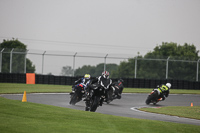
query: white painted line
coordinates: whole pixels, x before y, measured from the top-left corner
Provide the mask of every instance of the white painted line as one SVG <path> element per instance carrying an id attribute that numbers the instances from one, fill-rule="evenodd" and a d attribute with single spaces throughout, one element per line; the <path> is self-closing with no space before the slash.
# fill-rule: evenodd
<path id="1" fill-rule="evenodd" d="M 153 114 L 163 116 L 172 117 L 177 118 L 181 118 L 177 116 L 175 116 L 168 115 L 155 113 L 153 112 L 149 112 L 138 110 L 139 108 L 143 108 L 147 107 L 150 108 L 154 108 L 152 107 L 145 106 L 141 106 L 139 107 L 135 107 L 129 108 L 132 110 L 137 112 L 149 114 Z"/>

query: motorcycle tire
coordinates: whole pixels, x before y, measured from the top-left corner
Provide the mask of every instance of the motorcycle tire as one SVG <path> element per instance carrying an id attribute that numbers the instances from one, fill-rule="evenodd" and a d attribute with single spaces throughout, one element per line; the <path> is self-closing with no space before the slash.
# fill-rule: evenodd
<path id="1" fill-rule="evenodd" d="M 157 96 L 157 94 L 155 92 L 150 95 L 148 97 L 145 102 L 148 106 Z"/>
<path id="2" fill-rule="evenodd" d="M 71 97 L 70 103 L 71 105 L 75 105 L 78 101 L 78 96 L 75 92 Z"/>
<path id="3" fill-rule="evenodd" d="M 112 100 L 113 102 L 113 91 L 108 91 L 107 93 L 107 97 L 105 101 L 108 105 Z"/>
<path id="4" fill-rule="evenodd" d="M 90 110 L 91 112 L 95 112 L 98 106 L 99 106 L 100 98 L 99 96 L 94 96 L 94 97 L 90 99 L 92 100 L 91 103 Z"/>
<path id="5" fill-rule="evenodd" d="M 148 106 L 149 105 L 151 101 L 150 97 L 149 95 L 145 102 Z"/>

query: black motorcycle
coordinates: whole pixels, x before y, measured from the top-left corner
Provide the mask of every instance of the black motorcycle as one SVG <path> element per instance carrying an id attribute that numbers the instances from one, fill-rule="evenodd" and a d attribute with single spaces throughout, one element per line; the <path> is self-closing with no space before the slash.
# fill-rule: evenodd
<path id="1" fill-rule="evenodd" d="M 114 100 L 117 99 L 121 99 L 121 94 L 123 90 L 123 88 L 119 88 L 118 86 L 112 86 L 110 87 L 112 88 L 108 89 L 107 94 L 107 96 L 104 101 L 105 102 L 108 104 Z"/>
<path id="2" fill-rule="evenodd" d="M 90 100 L 86 101 L 86 106 L 85 111 L 89 111 L 94 112 L 97 110 L 97 107 L 102 106 L 102 105 L 104 101 L 107 96 L 107 90 L 108 92 L 109 88 L 107 88 L 101 84 L 101 85 L 97 83 L 92 85 L 92 89 L 91 89 L 89 94 L 90 96 Z"/>
<path id="3" fill-rule="evenodd" d="M 77 84 L 79 85 L 76 85 L 74 89 L 74 93 L 70 93 L 70 95 L 71 95 L 69 104 L 74 105 L 80 101 L 81 101 L 85 93 L 84 86 L 81 84 Z"/>
<path id="4" fill-rule="evenodd" d="M 157 105 L 155 104 L 162 100 L 162 98 L 159 98 L 158 91 L 157 90 L 153 90 L 148 96 L 145 102 L 148 106 L 150 103 L 154 103 L 152 104 Z"/>

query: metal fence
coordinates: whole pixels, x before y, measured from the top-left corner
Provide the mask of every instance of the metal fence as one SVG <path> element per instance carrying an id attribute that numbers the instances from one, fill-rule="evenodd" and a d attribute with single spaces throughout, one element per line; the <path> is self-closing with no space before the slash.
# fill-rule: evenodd
<path id="1" fill-rule="evenodd" d="M 126 72 L 125 77 L 144 78 L 150 79 L 151 78 L 156 78 L 156 75 L 161 75 L 166 79 L 177 79 L 182 80 L 184 76 L 193 81 L 199 81 L 199 65 L 200 59 L 196 60 L 188 60 L 180 58 L 168 57 L 142 58 L 138 58 L 141 56 L 133 55 L 112 54 L 92 53 L 77 52 L 55 51 L 48 51 L 32 50 L 10 49 L 0 49 L 0 72 L 5 73 L 27 73 L 26 66 L 27 65 L 26 58 L 28 58 L 35 66 L 37 74 L 48 74 L 57 75 L 70 76 L 74 76 L 74 70 L 85 65 L 97 66 L 96 65 L 104 62 L 104 70 L 106 70 L 106 64 L 110 64 L 113 63 L 118 65 L 123 62 L 129 62 L 131 58 L 133 61 L 131 65 L 132 72 L 127 69 L 127 74 Z M 67 75 L 63 75 L 61 72 L 64 66 L 68 66 L 71 71 Z M 16 67 L 18 63 L 22 67 Z M 144 74 L 147 77 L 143 77 Z M 188 71 L 183 71 L 186 69 Z M 142 68 L 143 63 L 143 70 Z M 145 63 L 145 68 L 144 66 Z"/>
<path id="2" fill-rule="evenodd" d="M 157 79 L 147 79 L 129 78 L 123 78 L 124 81 L 123 86 L 129 88 L 155 88 L 157 85 L 162 84 L 169 82 L 172 84 L 172 88 L 170 89 L 183 89 L 196 90 L 200 90 L 200 82 L 192 81 L 179 80 L 175 80 L 163 79 L 165 80 Z M 61 76 L 47 75 L 36 74 L 35 77 L 35 84 L 41 84 L 68 85 L 73 85 L 76 80 L 80 78 L 80 77 L 65 76 Z M 20 73 L 0 73 L 0 83 L 26 83 L 26 74 Z M 113 79 L 112 77 L 112 81 L 115 82 L 119 79 Z M 96 77 L 91 77 L 94 78 Z"/>

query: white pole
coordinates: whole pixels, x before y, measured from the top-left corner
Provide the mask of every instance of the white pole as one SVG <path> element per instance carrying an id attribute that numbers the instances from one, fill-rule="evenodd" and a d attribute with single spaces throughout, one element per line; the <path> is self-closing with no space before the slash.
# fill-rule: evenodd
<path id="1" fill-rule="evenodd" d="M 45 50 L 44 53 L 41 55 L 43 56 L 42 61 L 42 75 L 43 73 L 44 61 L 44 56 L 46 52 Z"/>
<path id="2" fill-rule="evenodd" d="M 14 49 L 15 48 L 13 48 L 10 53 L 10 73 L 12 73 L 12 53 Z"/>
<path id="3" fill-rule="evenodd" d="M 24 73 L 26 73 L 26 58 L 28 51 L 27 49 L 25 53 L 24 66 Z"/>
<path id="4" fill-rule="evenodd" d="M 199 64 L 200 58 L 197 62 L 197 70 L 196 81 L 198 81 L 198 76 Z"/>
<path id="5" fill-rule="evenodd" d="M 166 79 L 168 79 L 168 62 L 170 57 L 167 58 L 166 67 Z"/>
<path id="6" fill-rule="evenodd" d="M 77 53 L 78 52 L 76 52 L 73 57 L 74 57 L 73 60 L 73 76 L 74 78 L 75 66 L 75 57 Z"/>
<path id="7" fill-rule="evenodd" d="M 104 58 L 104 71 L 106 71 L 106 59 L 108 55 L 108 53 Z"/>
<path id="8" fill-rule="evenodd" d="M 135 59 L 135 79 L 137 76 L 137 59 L 138 55 Z"/>
<path id="9" fill-rule="evenodd" d="M 0 67 L 0 73 L 2 70 L 2 52 L 4 51 L 4 47 L 1 51 L 0 64 L 1 62 Z"/>

